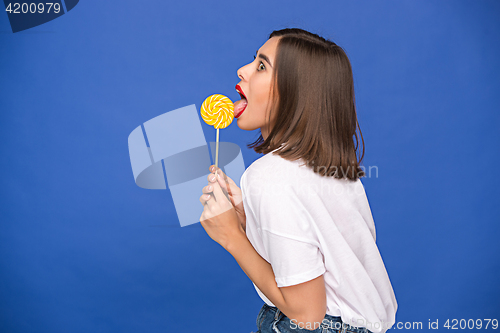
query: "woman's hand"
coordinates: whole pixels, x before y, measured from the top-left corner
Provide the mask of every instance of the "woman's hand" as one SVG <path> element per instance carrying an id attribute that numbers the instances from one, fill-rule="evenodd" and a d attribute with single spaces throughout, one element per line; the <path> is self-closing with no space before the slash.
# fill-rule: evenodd
<path id="1" fill-rule="evenodd" d="M 207 233 L 211 238 L 222 246 L 227 249 L 229 244 L 237 239 L 239 235 L 246 233 L 240 222 L 235 209 L 232 203 L 228 198 L 221 187 L 220 183 L 225 183 L 222 177 L 222 173 L 219 168 L 217 178 L 213 172 L 208 177 L 209 185 L 203 188 L 203 194 L 200 198 L 200 202 L 204 205 L 204 210 L 200 218 L 201 224 Z M 230 184 L 228 189 L 232 190 Z"/>
<path id="2" fill-rule="evenodd" d="M 218 179 L 218 182 L 224 192 L 231 202 L 236 212 L 239 221 L 244 231 L 246 231 L 246 215 L 244 209 L 242 198 L 242 194 L 241 190 L 235 183 L 231 178 L 224 174 L 220 168 L 217 168 L 217 173 L 221 178 Z M 203 194 L 210 194 L 213 190 L 208 190 L 206 186 L 203 190 Z M 214 165 L 210 166 L 210 172 L 215 172 L 215 166 Z"/>

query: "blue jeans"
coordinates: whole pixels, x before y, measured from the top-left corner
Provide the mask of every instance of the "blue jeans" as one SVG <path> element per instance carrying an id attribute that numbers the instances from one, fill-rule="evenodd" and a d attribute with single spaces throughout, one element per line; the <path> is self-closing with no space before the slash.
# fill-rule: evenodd
<path id="1" fill-rule="evenodd" d="M 326 314 L 321 325 L 316 324 L 316 329 L 310 330 L 304 328 L 300 328 L 295 320 L 293 322 L 276 307 L 272 307 L 264 303 L 257 317 L 257 321 L 256 322 L 258 331 L 255 333 L 373 333 L 366 328 L 360 327 L 361 328 L 354 327 L 342 322 L 341 317 L 336 317 Z M 300 326 L 304 326 L 303 322 Z"/>

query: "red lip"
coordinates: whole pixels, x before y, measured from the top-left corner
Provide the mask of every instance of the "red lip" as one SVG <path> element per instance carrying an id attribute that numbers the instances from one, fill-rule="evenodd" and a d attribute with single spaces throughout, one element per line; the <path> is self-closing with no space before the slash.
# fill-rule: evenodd
<path id="1" fill-rule="evenodd" d="M 246 99 L 247 99 L 245 93 L 244 95 L 243 91 L 239 85 L 237 84 L 235 87 L 236 91 Z"/>
<path id="2" fill-rule="evenodd" d="M 239 112 L 233 116 L 238 119 L 245 110 L 248 102 L 246 96 L 243 92 L 242 88 L 238 85 L 235 86 L 236 91 L 240 94 L 241 100 L 236 102 L 235 105 L 235 110 L 233 111 L 237 112 Z"/>

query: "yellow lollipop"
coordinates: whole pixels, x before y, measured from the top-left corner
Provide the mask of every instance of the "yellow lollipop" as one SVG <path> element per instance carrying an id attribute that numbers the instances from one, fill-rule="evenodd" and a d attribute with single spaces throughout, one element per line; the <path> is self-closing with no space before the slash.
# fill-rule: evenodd
<path id="1" fill-rule="evenodd" d="M 209 125 L 213 125 L 217 129 L 216 138 L 216 152 L 215 165 L 217 171 L 218 163 L 219 134 L 219 128 L 225 128 L 231 124 L 234 118 L 234 106 L 231 100 L 227 97 L 223 95 L 218 94 L 214 94 L 205 99 L 202 105 L 201 110 L 201 115 L 203 120 Z"/>

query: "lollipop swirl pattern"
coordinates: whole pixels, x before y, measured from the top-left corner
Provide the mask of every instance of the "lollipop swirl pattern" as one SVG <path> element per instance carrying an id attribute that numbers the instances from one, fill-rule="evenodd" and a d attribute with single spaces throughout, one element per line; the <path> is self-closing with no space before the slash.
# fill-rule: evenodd
<path id="1" fill-rule="evenodd" d="M 229 98 L 223 95 L 215 94 L 208 97 L 203 103 L 200 112 L 203 120 L 209 125 L 213 125 L 215 129 L 221 129 L 225 128 L 230 125 L 233 120 L 234 116 L 234 105 Z"/>

